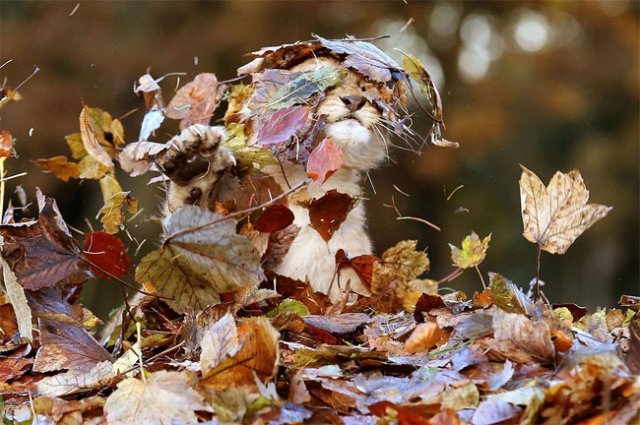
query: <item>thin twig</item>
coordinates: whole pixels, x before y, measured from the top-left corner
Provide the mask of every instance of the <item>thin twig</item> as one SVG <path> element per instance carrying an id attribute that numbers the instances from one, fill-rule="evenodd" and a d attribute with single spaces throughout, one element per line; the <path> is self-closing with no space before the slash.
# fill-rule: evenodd
<path id="1" fill-rule="evenodd" d="M 419 222 L 427 225 L 433 228 L 438 231 L 442 231 L 440 227 L 428 221 L 428 220 L 417 217 L 409 216 L 400 216 L 402 217 L 398 217 L 395 219 L 399 221 L 404 220 L 410 220 Z"/>
<path id="2" fill-rule="evenodd" d="M 542 250 L 540 245 L 538 245 L 537 255 L 536 262 L 536 278 L 534 286 L 534 303 L 537 302 L 540 298 L 540 287 L 539 280 L 540 272 L 541 256 L 541 252 Z"/>

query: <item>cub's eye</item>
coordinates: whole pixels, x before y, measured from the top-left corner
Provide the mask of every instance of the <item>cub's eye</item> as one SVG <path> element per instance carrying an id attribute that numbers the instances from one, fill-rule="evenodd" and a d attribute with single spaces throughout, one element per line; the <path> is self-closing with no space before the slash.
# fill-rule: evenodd
<path id="1" fill-rule="evenodd" d="M 364 105 L 365 101 L 364 97 L 357 95 L 351 95 L 347 96 L 343 96 L 340 98 L 350 112 L 354 112 L 360 109 Z"/>

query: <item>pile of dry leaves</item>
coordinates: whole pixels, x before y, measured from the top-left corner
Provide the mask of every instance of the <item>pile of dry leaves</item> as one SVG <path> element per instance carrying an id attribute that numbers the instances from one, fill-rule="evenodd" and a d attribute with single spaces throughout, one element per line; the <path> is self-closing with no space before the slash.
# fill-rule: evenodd
<path id="1" fill-rule="evenodd" d="M 554 305 L 541 295 L 537 278 L 527 293 L 499 273 L 489 273 L 487 283 L 479 267 L 487 255 L 491 238 L 470 233 L 458 247 L 451 245 L 452 273 L 439 280 L 425 278 L 431 263 L 416 241 L 402 241 L 379 256 L 352 257 L 339 252 L 338 266 L 351 266 L 370 287 L 372 296 L 355 299 L 347 293 L 337 303 L 303 283 L 264 272 L 257 244 L 292 223 L 292 212 L 276 198 L 236 212 L 188 206 L 164 218 L 162 242 L 135 266 L 138 293 L 98 332 L 100 320 L 77 302 L 81 288 L 92 277 L 110 278 L 130 287 L 128 250 L 115 233 L 125 232 L 125 211 L 135 215 L 138 203 L 115 179 L 115 164 L 135 176 L 157 168 L 157 162 L 172 146 L 148 140 L 166 118 L 180 120 L 182 129 L 194 124 L 207 124 L 221 100 L 227 102 L 225 143 L 248 173 L 275 159 L 290 160 L 291 140 L 309 140 L 305 162 L 310 177 L 322 183 L 341 165 L 331 148 L 313 138 L 293 137 L 313 133 L 307 122 L 309 106 L 341 77 L 339 69 L 299 75 L 284 69 L 306 57 L 327 51 L 378 85 L 412 78 L 430 106 L 424 108 L 435 123 L 428 136 L 435 143 L 451 144 L 441 138 L 442 114 L 439 98 L 424 68 L 410 55 L 402 68 L 367 42 L 317 38 L 311 41 L 261 50 L 241 73 L 254 73 L 252 85 L 223 85 L 211 74 L 201 74 L 180 89 L 166 107 L 158 80 L 145 73 L 136 89 L 144 95 L 147 110 L 137 142 L 126 144 L 122 124 L 101 109 L 84 106 L 80 115 L 80 132 L 66 136 L 74 163 L 61 156 L 36 162 L 60 178 L 99 179 L 105 203 L 100 212 L 103 231 L 86 233 L 82 243 L 72 236 L 53 199 L 37 193 L 38 218 L 25 218 L 26 210 L 11 207 L 1 216 L 3 285 L 0 289 L 0 393 L 4 423 L 73 424 L 309 423 L 328 424 L 624 424 L 640 422 L 640 296 L 621 296 L 619 308 L 591 312 L 574 304 Z M 608 213 L 609 207 L 587 203 L 589 194 L 579 172 L 557 173 L 546 187 L 534 173 L 524 167 L 520 183 L 524 236 L 541 250 L 562 255 L 582 232 Z M 344 220 L 356 200 L 334 191 L 309 204 L 312 226 L 328 241 Z M 476 269 L 483 288 L 471 296 L 441 288 L 468 269 Z M 390 123 L 408 132 L 401 108 L 386 109 L 400 94 L 393 91 L 380 105 Z M 265 116 L 258 145 L 251 145 L 241 115 Z M 14 143 L 9 132 L 1 132 L 0 175 Z M 1 107 L 18 98 L 13 91 L 3 86 Z"/>

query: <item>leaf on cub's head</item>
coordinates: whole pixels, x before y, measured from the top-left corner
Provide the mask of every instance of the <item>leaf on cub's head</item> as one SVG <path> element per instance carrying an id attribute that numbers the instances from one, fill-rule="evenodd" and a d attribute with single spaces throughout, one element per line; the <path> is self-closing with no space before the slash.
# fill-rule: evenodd
<path id="1" fill-rule="evenodd" d="M 118 119 L 112 119 L 110 114 L 98 108 L 92 108 L 84 105 L 79 118 L 80 124 L 80 132 L 83 145 L 87 153 L 100 164 L 109 169 L 113 169 L 113 164 L 112 159 L 116 159 L 118 153 L 117 149 L 124 144 L 124 131 L 122 125 Z"/>
<path id="2" fill-rule="evenodd" d="M 274 165 L 278 163 L 273 153 L 269 150 L 257 144 L 253 145 L 249 145 L 247 136 L 245 134 L 245 127 L 243 124 L 231 123 L 225 127 L 225 137 L 221 145 L 227 147 L 232 153 L 236 161 L 237 168 L 242 171 L 256 172 L 261 170 L 268 165 Z"/>
<path id="3" fill-rule="evenodd" d="M 276 110 L 302 104 L 309 104 L 309 99 L 340 83 L 346 74 L 346 69 L 338 66 L 323 66 L 312 71 L 306 72 L 297 72 L 279 69 L 269 69 L 260 74 L 254 74 L 255 92 L 249 107 L 254 114 L 262 113 L 266 110 Z"/>
<path id="4" fill-rule="evenodd" d="M 200 73 L 193 80 L 180 88 L 165 110 L 165 116 L 172 119 L 180 119 L 180 129 L 184 129 L 194 124 L 209 124 L 210 121 L 221 100 L 223 94 L 226 87 L 219 84 L 215 74 L 209 73 Z"/>
<path id="5" fill-rule="evenodd" d="M 3 256 L 18 278 L 19 283 L 26 289 L 35 290 L 45 287 L 53 286 L 64 280 L 74 280 L 81 277 L 85 266 L 81 261 L 79 255 L 81 251 L 78 243 L 71 235 L 59 212 L 54 199 L 46 198 L 41 208 L 38 219 L 34 221 L 12 224 L 7 224 L 0 226 L 0 234 L 4 239 Z"/>
<path id="6" fill-rule="evenodd" d="M 92 232 L 85 235 L 84 257 L 87 261 L 92 272 L 99 277 L 107 279 L 121 278 L 130 269 L 130 261 L 124 245 L 120 239 L 105 232 Z"/>
<path id="7" fill-rule="evenodd" d="M 574 170 L 568 173 L 556 172 L 546 188 L 535 173 L 521 165 L 523 171 L 520 180 L 521 208 L 524 230 L 523 236 L 531 242 L 536 243 L 541 249 L 553 254 L 564 254 L 574 241 L 587 229 L 597 221 L 606 216 L 612 207 L 596 204 L 587 204 L 589 197 L 589 193 L 578 170 Z"/>
<path id="8" fill-rule="evenodd" d="M 123 210 L 125 206 L 130 214 L 134 214 L 137 212 L 138 202 L 136 198 L 131 195 L 131 192 L 124 192 L 119 184 L 113 175 L 109 174 L 104 177 L 100 180 L 100 184 L 103 196 L 104 206 L 99 210 L 100 220 L 106 232 L 112 234 L 119 232 L 125 221 Z"/>
<path id="9" fill-rule="evenodd" d="M 194 411 L 212 411 L 211 407 L 205 401 L 202 395 L 196 390 L 197 380 L 193 372 L 185 371 L 167 371 L 161 370 L 151 374 L 145 381 L 134 378 L 128 378 L 119 383 L 116 390 L 108 397 L 104 406 L 104 410 L 108 423 L 114 425 L 124 425 L 134 423 L 142 425 L 163 424 L 194 424 L 198 422 L 198 418 Z"/>
<path id="10" fill-rule="evenodd" d="M 311 109 L 306 106 L 292 106 L 287 108 L 276 110 L 265 117 L 262 122 L 258 132 L 257 141 L 260 145 L 265 146 L 276 145 L 287 142 L 297 133 L 308 126 Z"/>
<path id="11" fill-rule="evenodd" d="M 199 311 L 210 305 L 219 303 L 221 294 L 245 288 L 256 288 L 263 279 L 264 274 L 260 266 L 259 254 L 247 238 L 236 233 L 236 222 L 206 209 L 194 206 L 188 206 L 180 209 L 165 219 L 163 224 L 165 237 L 161 247 L 153 251 L 142 259 L 136 270 L 136 280 L 142 284 L 164 296 L 171 297 L 166 303 L 177 312 L 182 313 L 189 309 Z"/>
<path id="12" fill-rule="evenodd" d="M 326 180 L 344 165 L 345 161 L 343 151 L 329 138 L 324 138 L 321 142 L 310 154 L 307 163 L 307 173 L 318 185 L 322 185 Z"/>
<path id="13" fill-rule="evenodd" d="M 451 251 L 451 257 L 454 265 L 460 268 L 465 269 L 477 266 L 483 262 L 486 256 L 486 252 L 488 249 L 491 238 L 491 234 L 481 240 L 475 232 L 473 232 L 462 240 L 461 249 L 449 243 Z"/>
<path id="14" fill-rule="evenodd" d="M 354 69 L 359 73 L 379 83 L 387 83 L 400 77 L 401 68 L 395 61 L 371 43 L 357 40 L 329 40 L 314 34 L 314 37 L 325 47 L 339 54 L 345 55 L 345 60 L 341 63 L 345 67 Z"/>
<path id="15" fill-rule="evenodd" d="M 267 232 L 269 233 L 284 229 L 294 222 L 294 215 L 292 211 L 284 205 L 279 204 L 275 204 L 267 207 L 263 213 L 258 218 L 255 222 L 253 228 L 261 232 Z"/>
<path id="16" fill-rule="evenodd" d="M 66 182 L 71 178 L 79 178 L 80 174 L 80 171 L 77 163 L 69 162 L 66 156 L 60 155 L 45 159 L 38 159 L 34 162 L 36 166 L 44 171 L 52 173 L 56 177 Z"/>
<path id="17" fill-rule="evenodd" d="M 310 200 L 309 209 L 309 217 L 311 226 L 316 230 L 325 241 L 329 241 L 333 235 L 338 229 L 354 206 L 356 201 L 349 195 L 337 192 L 335 189 L 331 189 L 322 198 Z"/>

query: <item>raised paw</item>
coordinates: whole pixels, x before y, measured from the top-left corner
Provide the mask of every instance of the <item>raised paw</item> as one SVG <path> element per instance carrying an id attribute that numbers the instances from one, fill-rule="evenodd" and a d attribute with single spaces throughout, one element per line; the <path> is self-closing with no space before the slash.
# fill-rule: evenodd
<path id="1" fill-rule="evenodd" d="M 178 208 L 185 205 L 197 205 L 206 206 L 215 184 L 221 173 L 235 165 L 235 160 L 231 152 L 220 144 L 224 136 L 223 128 L 197 124 L 184 129 L 181 133 L 170 140 L 171 147 L 160 165 L 164 173 L 171 181 L 168 192 L 167 201 L 169 211 L 174 211 Z"/>

